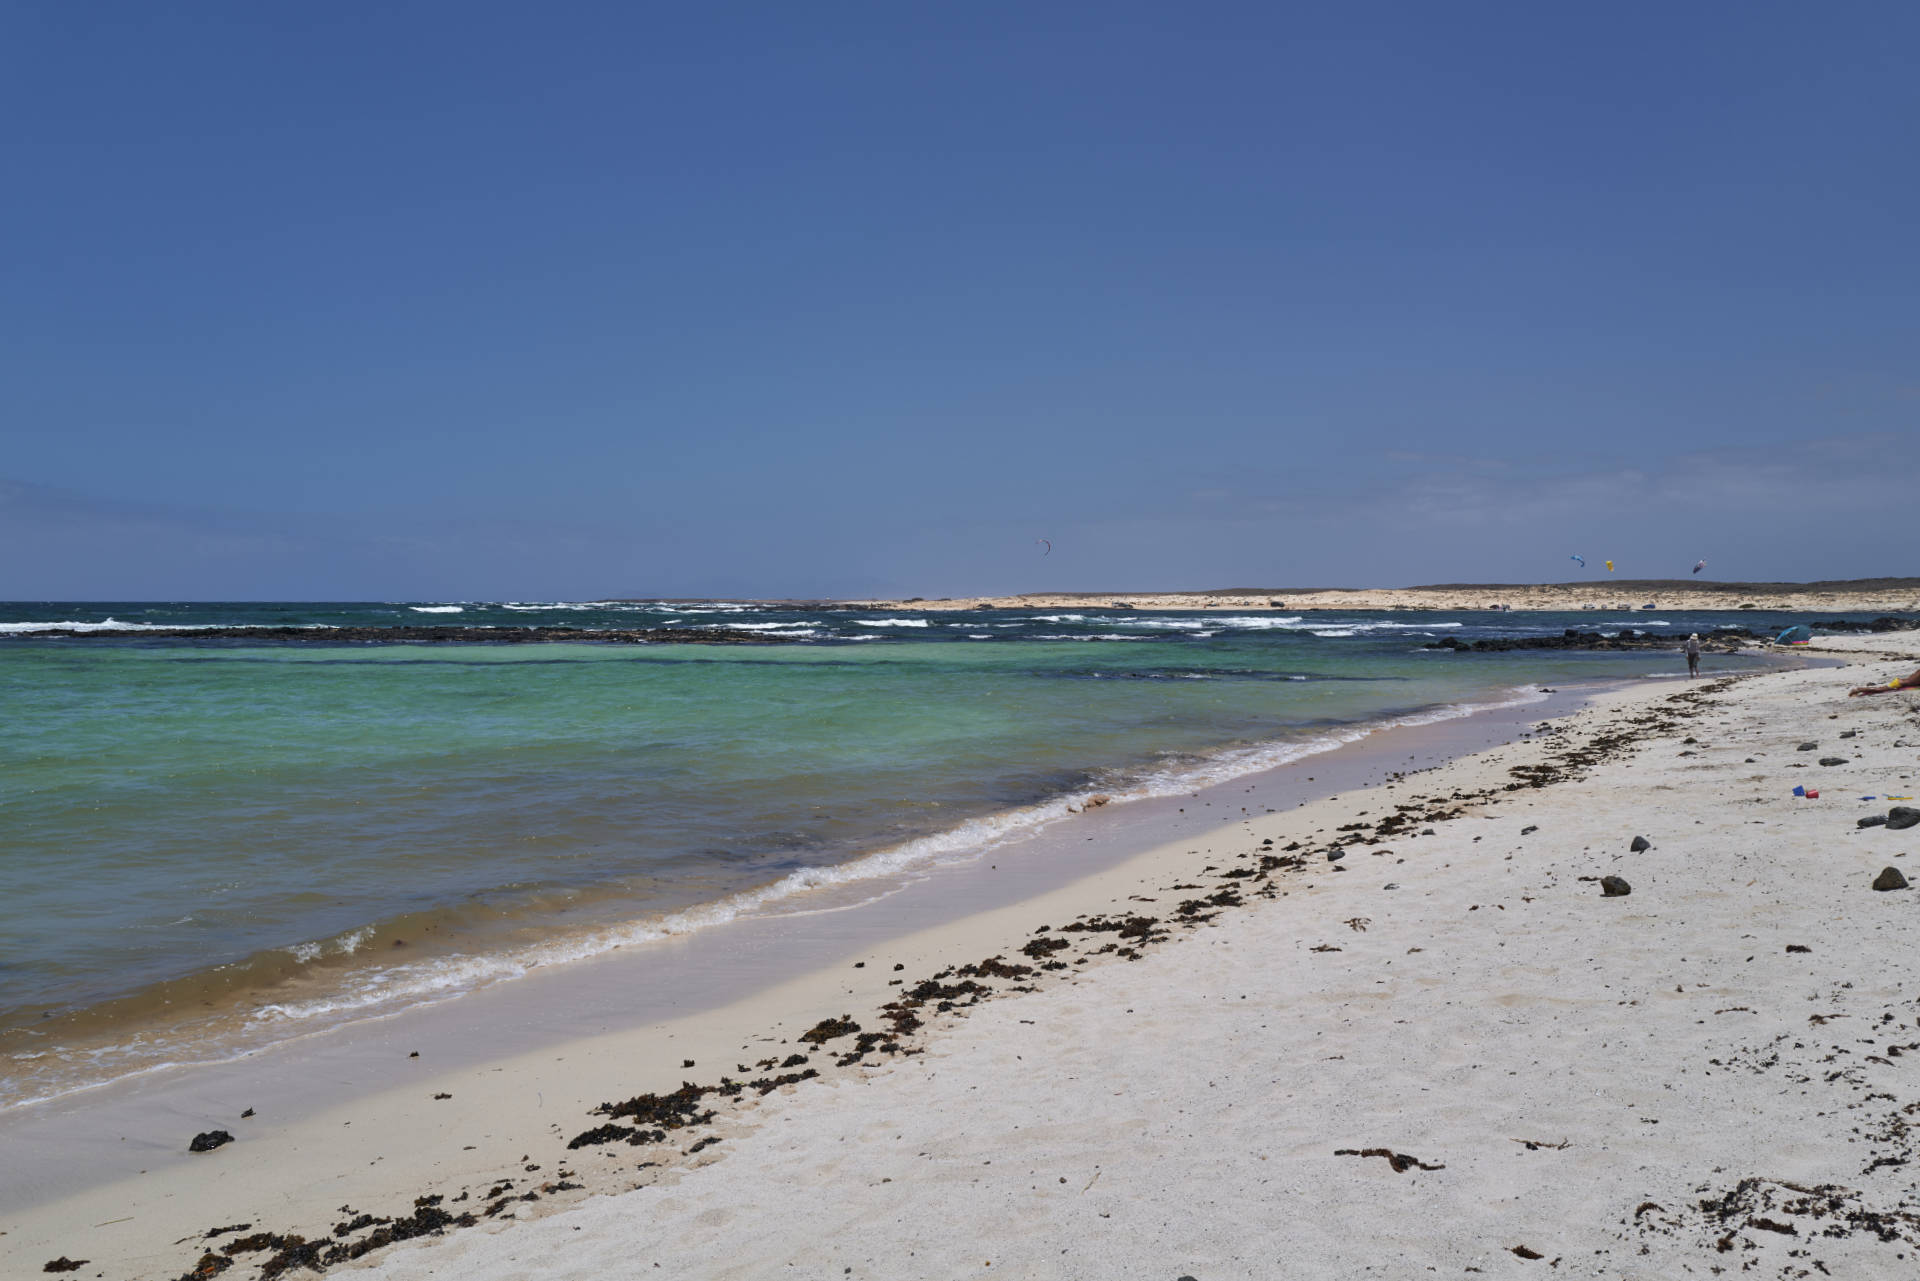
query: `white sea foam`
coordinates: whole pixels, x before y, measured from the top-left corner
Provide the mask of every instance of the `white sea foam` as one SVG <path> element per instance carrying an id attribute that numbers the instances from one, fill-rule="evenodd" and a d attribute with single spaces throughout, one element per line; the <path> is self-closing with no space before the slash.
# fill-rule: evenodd
<path id="1" fill-rule="evenodd" d="M 888 619 L 886 620 L 853 620 L 860 626 L 880 628 L 887 627 L 926 628 L 932 626 L 928 619 Z"/>
<path id="2" fill-rule="evenodd" d="M 1237 630 L 1270 630 L 1297 627 L 1305 620 L 1299 616 L 1284 616 L 1260 615 L 1258 616 L 1228 616 L 1207 620 L 1208 625 L 1228 627 Z"/>
<path id="3" fill-rule="evenodd" d="M 1316 637 L 1329 638 L 1342 638 L 1353 637 L 1359 633 L 1350 629 L 1331 629 L 1329 630 L 1316 630 L 1311 633 Z"/>
<path id="4" fill-rule="evenodd" d="M 49 631 L 98 632 L 110 631 L 173 630 L 198 630 L 216 626 L 218 624 L 187 624 L 123 622 L 110 618 L 99 622 L 65 621 L 0 623 L 0 634 L 27 634 Z"/>
<path id="5" fill-rule="evenodd" d="M 1408 623 L 1346 619 L 1316 620 L 1316 627 L 1339 629 L 1346 634 L 1360 634 L 1378 631 L 1391 631 L 1428 632 L 1457 629 L 1464 625 L 1458 622 Z M 1319 630 L 1314 634 L 1326 634 Z"/>
<path id="6" fill-rule="evenodd" d="M 1086 616 L 1078 614 L 1061 614 L 1059 615 L 1044 615 L 1034 616 L 1033 621 L 1057 623 L 1073 623 L 1086 621 Z"/>
<path id="7" fill-rule="evenodd" d="M 296 944 L 282 949 L 302 963 L 306 963 L 327 955 L 340 956 L 351 955 L 374 934 L 372 926 L 367 926 L 356 929 L 338 937 Z"/>
<path id="8" fill-rule="evenodd" d="M 459 605 L 434 605 L 430 606 L 408 606 L 414 612 L 433 614 L 452 614 L 464 612 L 464 607 Z"/>

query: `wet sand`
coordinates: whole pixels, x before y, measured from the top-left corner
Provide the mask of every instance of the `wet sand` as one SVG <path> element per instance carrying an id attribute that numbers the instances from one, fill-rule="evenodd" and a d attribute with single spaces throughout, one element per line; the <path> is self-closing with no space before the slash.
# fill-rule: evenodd
<path id="1" fill-rule="evenodd" d="M 1495 1238 L 1529 1230 L 1551 1258 L 1545 1224 L 1593 1237 L 1618 1276 L 1633 1249 L 1692 1251 L 1703 1228 L 1685 1216 L 1728 1108 L 1756 1106 L 1753 1088 L 1692 1096 L 1640 1128 L 1638 1091 L 1715 1070 L 1695 1053 L 1727 1028 L 1693 1006 L 1727 994 L 1782 1017 L 1780 987 L 1824 966 L 1875 966 L 1873 947 L 1909 947 L 1901 894 L 1872 894 L 1852 867 L 1810 886 L 1790 844 L 1810 822 L 1852 838 L 1852 812 L 1776 796 L 1820 768 L 1775 741 L 1837 714 L 1863 736 L 1847 785 L 1913 764 L 1897 740 L 1908 697 L 1834 702 L 1854 673 L 1812 671 L 1611 693 L 1549 735 L 1396 779 L 1462 747 L 1437 726 L 1306 762 L 1175 804 L 1107 806 L 1042 835 L 1091 861 L 995 858 L 909 887 L 882 903 L 689 939 L 674 981 L 619 960 L 561 971 L 346 1037 L 84 1097 L 10 1123 L 0 1258 L 11 1272 L 59 1257 L 91 1259 L 83 1275 L 178 1277 L 206 1250 L 273 1233 L 228 1275 L 426 1227 L 470 1212 L 482 1226 L 386 1252 L 388 1276 L 601 1276 L 649 1259 L 685 1276 L 766 1276 L 793 1259 L 804 1275 L 1106 1275 L 1167 1266 L 1170 1275 L 1272 1275 L 1276 1248 L 1339 1276 L 1412 1262 L 1503 1266 L 1519 1259 Z M 1761 899 L 1816 951 L 1749 971 L 1722 956 Z M 1653 1157 L 1664 1229 L 1620 1226 L 1617 1186 Z M 1819 1176 L 1837 1140 L 1801 1116 L 1787 1175 Z M 1884 993 L 1890 952 L 1873 987 L 1824 984 L 1830 1012 Z M 684 1078 L 698 1095 L 606 1114 L 596 1104 L 674 1090 Z M 1873 930 L 1866 948 L 1835 938 L 1834 899 Z M 1696 1000 L 1668 1001 L 1662 993 L 1679 967 L 1708 982 Z M 237 1141 L 191 1157 L 185 1139 L 218 1126 Z M 1604 900 L 1585 874 L 1633 879 L 1633 896 Z M 1767 871 L 1741 894 L 1725 859 Z M 1656 848 L 1629 856 L 1624 842 L 1643 826 Z M 363 1213 L 401 1221 L 334 1232 Z M 1844 642 L 1856 652 L 1900 647 L 1888 638 Z M 1678 746 L 1712 717 L 1716 739 Z M 1871 1177 L 1844 1186 L 1887 1201 Z M 611 1125 L 612 1141 L 566 1144 Z"/>

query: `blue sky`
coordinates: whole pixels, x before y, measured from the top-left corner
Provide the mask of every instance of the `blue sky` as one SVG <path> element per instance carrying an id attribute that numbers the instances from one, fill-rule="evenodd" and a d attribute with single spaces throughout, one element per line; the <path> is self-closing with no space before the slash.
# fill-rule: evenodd
<path id="1" fill-rule="evenodd" d="M 39 4 L 0 8 L 0 437 L 0 598 L 533 598 L 644 594 L 794 595 L 1561 580 L 1575 551 L 1643 577 L 1681 574 L 1701 555 L 1725 579 L 1916 574 L 1920 176 L 1913 162 L 1920 10 L 1908 5 L 612 5 L 159 6 Z"/>

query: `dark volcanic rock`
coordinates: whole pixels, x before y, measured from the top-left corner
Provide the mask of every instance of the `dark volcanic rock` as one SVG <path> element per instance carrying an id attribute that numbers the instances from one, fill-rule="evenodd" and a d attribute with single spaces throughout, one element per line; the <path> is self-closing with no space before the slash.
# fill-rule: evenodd
<path id="1" fill-rule="evenodd" d="M 1823 757 L 1819 759 L 1818 764 L 1825 767 L 1829 767 L 1841 765 L 1848 763 L 1848 758 L 1835 757 Z"/>
<path id="2" fill-rule="evenodd" d="M 1606 650 L 1679 649 L 1684 643 L 1684 637 L 1660 635 L 1650 631 L 1625 628 L 1610 636 L 1568 627 L 1561 636 L 1495 637 L 1468 642 L 1450 637 L 1426 643 L 1422 648 L 1460 652 L 1498 652 L 1514 650 Z M 1920 618 L 1904 619 L 1886 616 L 1869 621 L 1839 620 L 1816 621 L 1810 626 L 1824 632 L 1881 632 L 1920 628 Z M 1749 642 L 1770 640 L 1781 630 L 1780 626 L 1759 629 L 1730 627 L 1715 629 L 1703 639 L 1717 649 L 1742 648 Z"/>
<path id="3" fill-rule="evenodd" d="M 1468 642 L 1449 637 L 1426 643 L 1422 648 L 1463 652 L 1504 652 L 1516 650 L 1627 650 L 1679 648 L 1684 642 L 1682 638 L 1661 636 L 1629 628 L 1611 636 L 1596 632 L 1568 628 L 1559 636 L 1537 636 L 1484 638 Z M 1751 639 L 1746 634 L 1735 631 L 1714 632 L 1714 639 L 1729 640 Z"/>
<path id="4" fill-rule="evenodd" d="M 1879 874 L 1872 883 L 1872 888 L 1877 891 L 1887 891 L 1909 888 L 1909 883 L 1902 873 L 1897 869 L 1892 867 L 1886 867 Z"/>
<path id="5" fill-rule="evenodd" d="M 1888 813 L 1885 825 L 1890 830 L 1903 830 L 1920 824 L 1920 809 L 1902 806 L 1894 806 Z"/>
<path id="6" fill-rule="evenodd" d="M 1818 620 L 1812 623 L 1811 627 L 1819 631 L 1843 633 L 1882 633 L 1920 628 L 1920 619 L 1910 618 L 1904 619 L 1891 616 L 1883 616 L 1867 621 L 1848 620 L 1844 619 Z"/>
<path id="7" fill-rule="evenodd" d="M 1857 826 L 1863 829 L 1887 824 L 1889 820 L 1885 815 L 1871 815 L 1857 820 Z"/>
<path id="8" fill-rule="evenodd" d="M 233 1135 L 223 1130 L 216 1130 L 196 1135 L 191 1141 L 189 1150 L 196 1153 L 210 1151 L 233 1141 Z"/>
<path id="9" fill-rule="evenodd" d="M 1617 876 L 1609 875 L 1601 879 L 1602 892 L 1604 897 L 1625 896 L 1631 894 L 1631 885 L 1624 879 Z"/>
<path id="10" fill-rule="evenodd" d="M 1635 853 L 1643 852 L 1653 847 L 1651 842 L 1643 836 L 1636 835 L 1630 843 L 1630 851 Z"/>
<path id="11" fill-rule="evenodd" d="M 1803 752 L 1817 750 L 1818 743 L 1810 741 L 1801 743 L 1797 746 L 1796 750 Z"/>

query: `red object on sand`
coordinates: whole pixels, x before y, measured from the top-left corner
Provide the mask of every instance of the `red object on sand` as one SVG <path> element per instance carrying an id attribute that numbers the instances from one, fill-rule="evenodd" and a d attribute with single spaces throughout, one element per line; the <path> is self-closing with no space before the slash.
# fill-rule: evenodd
<path id="1" fill-rule="evenodd" d="M 1805 797 L 1808 799 L 1818 799 L 1820 794 L 1818 790 L 1810 789 L 1805 792 Z"/>

